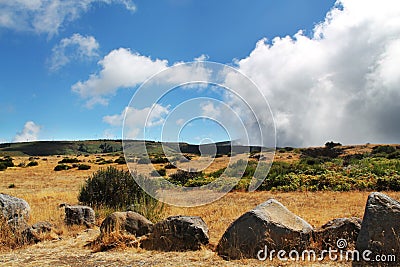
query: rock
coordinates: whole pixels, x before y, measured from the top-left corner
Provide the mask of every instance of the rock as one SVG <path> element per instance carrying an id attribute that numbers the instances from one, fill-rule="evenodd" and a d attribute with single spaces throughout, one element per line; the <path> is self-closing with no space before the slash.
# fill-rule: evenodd
<path id="1" fill-rule="evenodd" d="M 24 238 L 27 243 L 36 243 L 40 242 L 44 240 L 53 239 L 58 239 L 58 235 L 55 233 L 54 228 L 52 224 L 48 222 L 39 222 L 27 228 L 22 232 L 22 234 Z"/>
<path id="2" fill-rule="evenodd" d="M 21 230 L 25 229 L 27 221 L 29 220 L 30 212 L 30 206 L 25 200 L 4 194 L 0 194 L 0 210 L 7 223 L 15 229 Z"/>
<path id="3" fill-rule="evenodd" d="M 201 217 L 193 216 L 183 216 L 172 216 L 154 225 L 152 232 L 147 239 L 142 240 L 141 247 L 147 249 L 165 251 L 176 251 L 199 250 L 202 245 L 208 244 L 209 240 L 208 231 L 208 227 Z"/>
<path id="4" fill-rule="evenodd" d="M 83 224 L 89 227 L 93 226 L 95 223 L 95 213 L 93 209 L 91 207 L 78 205 L 75 206 L 65 205 L 65 221 L 67 225 L 72 225 L 74 224 L 81 225 Z"/>
<path id="5" fill-rule="evenodd" d="M 340 218 L 332 220 L 328 222 L 318 229 L 313 232 L 313 237 L 314 243 L 318 246 L 315 248 L 322 250 L 328 250 L 329 248 L 332 250 L 338 249 L 337 244 L 338 240 L 342 239 L 346 240 L 346 248 L 351 249 L 355 248 L 356 241 L 361 228 L 361 224 L 362 220 L 353 216 L 352 218 Z M 339 249 L 344 249 L 343 247 Z"/>
<path id="6" fill-rule="evenodd" d="M 362 223 L 360 232 L 357 239 L 356 248 L 361 254 L 367 250 L 371 251 L 370 257 L 377 255 L 395 255 L 396 259 L 400 259 L 400 203 L 384 194 L 375 192 L 370 194 L 368 198 Z M 398 264 L 388 262 L 384 263 L 381 262 L 380 265 L 391 265 L 398 266 Z M 364 266 L 362 262 L 353 262 L 353 266 Z"/>
<path id="7" fill-rule="evenodd" d="M 313 229 L 308 223 L 288 210 L 285 206 L 273 199 L 271 199 L 254 208 L 254 209 L 244 214 L 232 223 L 225 232 L 218 244 L 217 249 L 217 253 L 222 257 L 226 259 L 257 258 L 257 254 L 261 250 L 265 251 L 266 247 L 268 251 L 275 250 L 284 250 L 288 252 L 293 249 L 301 251 L 308 247 Z"/>
<path id="8" fill-rule="evenodd" d="M 137 237 L 145 235 L 151 232 L 153 228 L 153 223 L 147 219 L 143 216 L 135 212 L 128 211 L 126 212 L 115 212 L 108 216 L 101 224 L 100 231 L 102 235 L 106 235 L 112 232 L 117 232 L 119 231 L 137 236 Z"/>

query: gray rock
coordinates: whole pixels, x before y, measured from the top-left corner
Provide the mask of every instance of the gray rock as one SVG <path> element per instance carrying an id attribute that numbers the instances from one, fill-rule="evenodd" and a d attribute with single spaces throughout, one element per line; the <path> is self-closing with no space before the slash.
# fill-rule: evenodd
<path id="1" fill-rule="evenodd" d="M 334 250 L 338 249 L 337 245 L 338 239 L 343 239 L 347 241 L 346 249 L 354 249 L 355 247 L 356 241 L 361 228 L 361 224 L 362 220 L 353 216 L 352 218 L 340 218 L 329 221 L 318 229 L 313 232 L 313 240 L 319 250 L 326 250 L 330 249 Z"/>
<path id="2" fill-rule="evenodd" d="M 49 222 L 39 222 L 34 224 L 30 227 L 26 228 L 22 233 L 26 243 L 37 243 L 42 241 L 46 239 L 58 239 L 58 235 L 55 233 L 53 225 Z"/>
<path id="3" fill-rule="evenodd" d="M 112 232 L 121 232 L 135 235 L 137 237 L 145 235 L 151 232 L 154 224 L 143 216 L 135 212 L 128 211 L 126 212 L 115 212 L 108 216 L 101 224 L 100 231 L 102 235 L 106 235 Z"/>
<path id="4" fill-rule="evenodd" d="M 91 207 L 78 205 L 75 206 L 65 205 L 65 223 L 68 225 L 85 225 L 88 227 L 94 226 L 95 222 L 95 213 L 93 209 Z"/>
<path id="5" fill-rule="evenodd" d="M 254 208 L 254 209 L 244 214 L 230 225 L 222 237 L 217 247 L 217 253 L 222 257 L 226 259 L 257 258 L 257 251 L 264 250 L 266 246 L 269 251 L 274 250 L 284 250 L 288 252 L 293 249 L 300 251 L 308 247 L 313 229 L 308 223 L 288 210 L 285 206 L 273 199 L 271 199 Z"/>
<path id="6" fill-rule="evenodd" d="M 168 251 L 176 251 L 199 250 L 202 245 L 208 244 L 209 240 L 208 231 L 208 227 L 201 217 L 193 216 L 172 216 L 154 225 L 153 231 L 148 238 L 143 240 L 141 244 L 142 248 L 153 250 Z"/>
<path id="7" fill-rule="evenodd" d="M 372 252 L 371 257 L 378 255 L 395 255 L 398 262 L 384 262 L 376 263 L 373 265 L 388 266 L 399 266 L 400 258 L 400 203 L 384 194 L 375 192 L 369 195 L 367 202 L 360 232 L 357 239 L 356 248 L 360 253 L 360 254 L 367 250 Z M 353 262 L 353 266 L 364 266 L 366 262 Z M 368 265 L 372 265 L 369 261 Z"/>
<path id="8" fill-rule="evenodd" d="M 25 200 L 4 194 L 0 194 L 0 210 L 1 214 L 6 221 L 11 226 L 15 229 L 22 230 L 26 227 L 26 224 L 29 219 L 30 213 L 30 206 Z"/>

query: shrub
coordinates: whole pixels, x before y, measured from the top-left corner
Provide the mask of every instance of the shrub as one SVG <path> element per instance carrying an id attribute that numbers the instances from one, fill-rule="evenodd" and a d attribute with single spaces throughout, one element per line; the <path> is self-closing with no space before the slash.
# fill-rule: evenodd
<path id="1" fill-rule="evenodd" d="M 67 158 L 69 157 L 65 158 L 58 162 L 59 164 L 70 163 L 77 163 L 81 162 L 79 159 L 75 158 Z"/>
<path id="2" fill-rule="evenodd" d="M 87 170 L 91 169 L 91 166 L 89 165 L 84 164 L 80 164 L 78 167 L 78 170 Z"/>
<path id="3" fill-rule="evenodd" d="M 72 167 L 68 165 L 62 164 L 57 164 L 59 165 L 55 166 L 54 171 L 59 171 L 71 169 Z"/>
<path id="4" fill-rule="evenodd" d="M 0 171 L 3 171 L 7 169 L 6 163 L 5 165 L 3 162 L 0 162 Z"/>
<path id="5" fill-rule="evenodd" d="M 166 175 L 166 169 L 164 168 L 162 168 L 158 170 L 153 170 L 150 175 L 153 177 L 164 176 Z"/>
<path id="6" fill-rule="evenodd" d="M 28 167 L 37 166 L 39 165 L 37 161 L 30 161 L 26 166 Z"/>
<path id="7" fill-rule="evenodd" d="M 124 156 L 121 156 L 115 160 L 114 163 L 120 164 L 123 165 L 121 164 L 126 164 L 126 161 Z"/>
<path id="8" fill-rule="evenodd" d="M 0 164 L 3 164 L 6 168 L 9 167 L 13 167 L 15 166 L 13 162 L 13 159 L 9 156 L 7 156 L 2 159 L 0 159 Z"/>
<path id="9" fill-rule="evenodd" d="M 125 209 L 128 207 L 141 214 L 150 220 L 155 221 L 159 220 L 162 216 L 164 212 L 164 206 L 162 205 L 155 199 L 146 193 L 138 184 L 135 179 L 135 178 L 142 181 L 146 180 L 146 185 L 149 185 L 148 190 L 152 190 L 151 187 L 152 180 L 136 173 L 132 174 L 128 171 L 119 170 L 111 166 L 105 169 L 101 169 L 90 176 L 82 187 L 79 194 L 78 199 L 81 203 L 99 208 L 100 207 L 107 207 L 113 209 Z"/>
<path id="10" fill-rule="evenodd" d="M 177 172 L 170 175 L 169 177 L 169 181 L 177 185 L 179 185 L 183 186 L 190 180 L 194 180 L 194 179 L 203 177 L 205 175 L 200 171 L 201 172 L 194 171 L 190 171 L 178 170 Z"/>
<path id="11" fill-rule="evenodd" d="M 163 167 L 166 169 L 176 169 L 177 168 L 174 164 L 170 163 L 169 163 Z"/>
<path id="12" fill-rule="evenodd" d="M 372 149 L 371 154 L 375 155 L 380 154 L 390 154 L 396 151 L 396 148 L 392 146 L 386 145 L 382 145 L 384 146 L 376 146 Z"/>
<path id="13" fill-rule="evenodd" d="M 147 164 L 151 163 L 150 159 L 146 158 L 140 158 L 137 163 L 140 164 Z"/>
<path id="14" fill-rule="evenodd" d="M 338 146 L 342 146 L 342 144 L 340 143 L 336 143 L 332 141 L 325 143 L 325 147 L 329 149 L 331 149 Z"/>
<path id="15" fill-rule="evenodd" d="M 169 162 L 167 158 L 165 157 L 161 157 L 157 156 L 157 157 L 151 159 L 151 163 L 156 164 L 160 164 L 167 163 Z"/>

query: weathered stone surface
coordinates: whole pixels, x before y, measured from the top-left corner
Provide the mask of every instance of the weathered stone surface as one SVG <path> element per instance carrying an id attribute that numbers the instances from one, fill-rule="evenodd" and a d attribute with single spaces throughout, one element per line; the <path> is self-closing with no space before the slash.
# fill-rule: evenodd
<path id="1" fill-rule="evenodd" d="M 265 250 L 265 246 L 269 250 L 284 250 L 288 252 L 293 249 L 300 251 L 308 247 L 313 229 L 308 223 L 288 210 L 285 206 L 272 198 L 250 211 L 245 213 L 230 225 L 222 237 L 217 247 L 217 253 L 222 257 L 226 259 L 256 258 L 258 251 Z"/>
<path id="2" fill-rule="evenodd" d="M 141 247 L 146 249 L 166 251 L 175 251 L 198 250 L 204 245 L 208 244 L 209 240 L 208 231 L 208 227 L 201 217 L 193 216 L 172 216 L 154 225 L 153 231 L 148 238 L 142 241 Z"/>
<path id="3" fill-rule="evenodd" d="M 329 248 L 333 250 L 338 249 L 337 244 L 338 240 L 342 239 L 346 240 L 347 244 L 346 248 L 353 249 L 355 248 L 356 241 L 361 228 L 361 224 L 362 220 L 353 216 L 352 218 L 340 218 L 332 220 L 328 222 L 313 232 L 313 240 L 319 250 L 328 250 Z"/>
<path id="4" fill-rule="evenodd" d="M 153 228 L 153 223 L 147 219 L 143 216 L 135 212 L 129 211 L 125 212 L 115 212 L 108 216 L 102 223 L 100 229 L 102 235 L 106 235 L 112 232 L 121 232 L 135 235 L 137 237 L 145 235 L 151 232 Z"/>
<path id="5" fill-rule="evenodd" d="M 22 233 L 24 238 L 27 243 L 36 243 L 40 242 L 44 240 L 53 239 L 58 239 L 58 235 L 55 233 L 54 228 L 52 224 L 48 222 L 38 222 L 27 228 Z"/>
<path id="6" fill-rule="evenodd" d="M 95 223 L 95 213 L 94 211 L 91 207 L 78 205 L 75 206 L 65 205 L 65 221 L 67 225 L 71 225 L 75 224 L 80 225 L 85 225 L 88 227 L 92 227 Z"/>
<path id="7" fill-rule="evenodd" d="M 9 225 L 16 229 L 24 229 L 29 218 L 30 214 L 30 206 L 25 200 L 8 195 L 4 194 L 0 194 L 0 210 L 1 214 L 5 219 Z"/>
<path id="8" fill-rule="evenodd" d="M 386 265 L 396 266 L 400 266 L 400 203 L 397 201 L 384 194 L 375 192 L 369 195 L 367 202 L 360 232 L 357 239 L 356 248 L 360 253 L 360 254 L 367 250 L 372 251 L 371 258 L 377 255 L 395 255 L 397 262 L 386 262 L 374 263 L 374 265 L 388 266 Z M 366 262 L 354 262 L 353 266 L 365 266 Z M 368 265 L 372 265 L 372 263 L 368 261 Z"/>

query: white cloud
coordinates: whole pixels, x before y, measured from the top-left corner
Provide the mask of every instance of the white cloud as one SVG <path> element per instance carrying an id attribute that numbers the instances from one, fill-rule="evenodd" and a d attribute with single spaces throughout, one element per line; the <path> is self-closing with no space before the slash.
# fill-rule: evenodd
<path id="1" fill-rule="evenodd" d="M 72 90 L 82 98 L 87 100 L 87 106 L 91 107 L 96 104 L 107 104 L 108 102 L 106 97 L 114 94 L 118 88 L 122 88 L 133 87 L 143 82 L 152 75 L 166 68 L 168 63 L 166 60 L 153 60 L 149 57 L 143 56 L 137 53 L 133 53 L 127 49 L 122 48 L 112 51 L 101 60 L 99 64 L 102 68 L 101 73 L 91 75 L 88 80 L 82 82 L 80 81 L 72 86 Z"/>
<path id="2" fill-rule="evenodd" d="M 113 127 L 122 127 L 125 117 L 124 131 L 125 135 L 124 138 L 133 139 L 138 138 L 142 138 L 143 129 L 157 126 L 162 125 L 165 120 L 165 118 L 169 113 L 169 106 L 165 107 L 159 104 L 155 104 L 150 107 L 148 107 L 141 109 L 136 109 L 131 107 L 127 107 L 119 114 L 107 116 L 103 117 L 103 121 Z"/>
<path id="3" fill-rule="evenodd" d="M 38 138 L 41 128 L 40 126 L 36 124 L 32 121 L 27 121 L 29 122 L 26 122 L 22 131 L 17 133 L 18 134 L 14 137 L 13 142 L 21 142 L 34 141 L 38 140 Z"/>
<path id="4" fill-rule="evenodd" d="M 78 94 L 81 98 L 86 100 L 86 106 L 90 108 L 97 104 L 107 105 L 109 97 L 113 95 L 121 88 L 131 88 L 140 85 L 153 75 L 158 74 L 156 79 L 152 80 L 151 85 L 158 84 L 183 84 L 188 82 L 194 82 L 199 81 L 203 82 L 208 80 L 211 74 L 211 70 L 207 69 L 204 63 L 198 62 L 190 65 L 182 64 L 181 62 L 175 63 L 171 66 L 176 68 L 172 71 L 160 72 L 168 68 L 168 61 L 159 59 L 154 60 L 149 57 L 134 53 L 128 49 L 124 48 L 120 48 L 112 51 L 107 55 L 98 63 L 101 67 L 100 73 L 93 74 L 85 81 L 80 81 L 72 86 L 72 91 Z M 203 88 L 204 84 L 190 84 L 183 86 L 186 88 Z"/>
<path id="5" fill-rule="evenodd" d="M 400 67 L 400 2 L 396 0 L 386 0 L 378 2 L 373 0 L 339 0 L 327 15 L 325 20 L 316 26 L 311 37 L 300 31 L 293 37 L 276 37 L 270 43 L 265 39 L 260 40 L 249 56 L 236 62 L 242 72 L 252 78 L 269 101 L 276 120 L 278 139 L 278 145 L 320 145 L 331 139 L 345 143 L 384 142 L 397 142 L 400 138 L 400 127 L 398 114 L 400 114 Z M 240 95 L 252 103 L 258 102 L 245 88 L 240 88 Z M 241 87 L 233 77 L 227 77 L 227 86 Z M 255 104 L 256 114 L 263 114 L 266 110 L 259 110 Z"/>
<path id="6" fill-rule="evenodd" d="M 183 126 L 185 122 L 185 119 L 181 118 L 177 120 L 176 121 L 176 125 L 181 126 Z"/>
<path id="7" fill-rule="evenodd" d="M 87 12 L 95 3 L 117 4 L 121 4 L 128 10 L 134 12 L 136 8 L 132 1 L 128 0 L 4 0 L 0 2 L 0 27 L 21 31 L 32 31 L 40 34 L 44 33 L 50 36 L 57 34 L 60 28 L 62 28 L 64 24 L 75 20 L 79 18 L 81 14 Z"/>
<path id="8" fill-rule="evenodd" d="M 59 69 L 67 64 L 72 60 L 89 60 L 98 57 L 99 44 L 93 36 L 83 36 L 75 32 L 71 37 L 62 39 L 59 44 L 55 46 L 52 50 L 52 56 L 50 60 L 50 70 L 55 71 Z"/>

